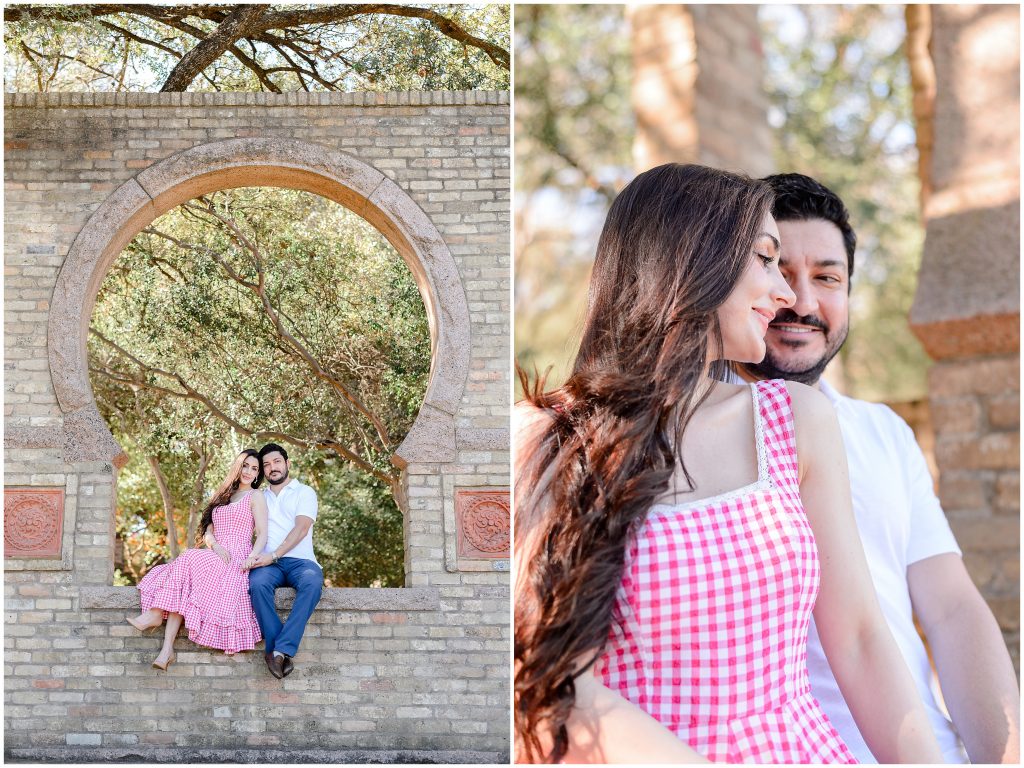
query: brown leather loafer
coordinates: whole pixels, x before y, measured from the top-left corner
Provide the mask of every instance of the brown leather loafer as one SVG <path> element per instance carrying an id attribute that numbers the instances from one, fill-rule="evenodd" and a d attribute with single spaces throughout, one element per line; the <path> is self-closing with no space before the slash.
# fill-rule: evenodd
<path id="1" fill-rule="evenodd" d="M 285 655 L 283 658 L 283 663 L 282 668 L 283 676 L 287 676 L 293 671 L 294 667 L 292 657 Z"/>
<path id="2" fill-rule="evenodd" d="M 272 653 L 265 654 L 265 658 L 268 669 L 275 678 L 282 679 L 285 674 L 283 670 L 284 662 L 284 657 L 276 656 Z"/>

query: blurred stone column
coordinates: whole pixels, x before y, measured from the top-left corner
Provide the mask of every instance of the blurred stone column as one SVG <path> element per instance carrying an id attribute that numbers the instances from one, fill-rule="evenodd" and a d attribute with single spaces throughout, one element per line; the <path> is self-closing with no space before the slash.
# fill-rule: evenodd
<path id="1" fill-rule="evenodd" d="M 637 122 L 634 143 L 634 167 L 639 171 L 667 162 L 694 162 L 763 177 L 774 170 L 772 134 L 767 121 L 768 100 L 762 89 L 763 55 L 756 5 L 627 5 L 627 13 L 631 22 L 634 75 L 632 89 L 632 103 Z"/>
<path id="2" fill-rule="evenodd" d="M 911 326 L 935 362 L 929 376 L 929 393 L 936 434 L 936 458 L 940 472 L 940 498 L 963 552 L 968 569 L 994 611 L 1019 671 L 1019 316 L 1020 211 L 1019 124 L 1019 6 L 934 5 L 912 9 L 915 14 L 930 13 L 931 38 L 928 47 L 934 68 L 934 101 L 914 102 L 918 123 L 930 124 L 932 145 L 922 175 L 929 185 L 923 207 L 926 237 L 918 287 L 910 317 Z M 928 20 L 917 17 L 910 36 L 928 31 Z"/>

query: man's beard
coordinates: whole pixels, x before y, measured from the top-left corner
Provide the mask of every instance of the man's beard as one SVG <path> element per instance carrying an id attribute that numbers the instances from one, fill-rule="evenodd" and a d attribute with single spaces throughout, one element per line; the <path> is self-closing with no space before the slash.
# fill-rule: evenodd
<path id="1" fill-rule="evenodd" d="M 822 357 L 808 367 L 798 370 L 791 370 L 792 364 L 785 364 L 773 355 L 771 347 L 767 346 L 765 358 L 759 363 L 745 363 L 744 367 L 761 378 L 770 379 L 782 378 L 811 386 L 816 385 L 828 365 L 840 350 L 848 335 L 848 324 L 839 329 L 832 335 L 830 327 L 815 315 L 800 316 L 789 309 L 783 309 L 778 312 L 771 325 L 798 324 L 816 328 L 822 331 L 826 345 Z"/>
<path id="2" fill-rule="evenodd" d="M 270 477 L 270 475 L 267 475 L 267 479 L 270 484 L 275 486 L 279 485 L 283 483 L 288 479 L 289 473 L 287 469 L 285 469 L 282 476 L 279 479 L 275 480 Z"/>

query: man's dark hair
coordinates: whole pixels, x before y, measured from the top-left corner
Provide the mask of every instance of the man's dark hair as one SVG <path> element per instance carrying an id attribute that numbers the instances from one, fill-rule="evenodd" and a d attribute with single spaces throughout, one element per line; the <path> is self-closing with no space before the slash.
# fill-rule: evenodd
<path id="1" fill-rule="evenodd" d="M 287 462 L 288 458 L 288 455 L 286 450 L 281 446 L 275 443 L 269 443 L 260 448 L 259 455 L 261 465 L 264 458 L 267 454 L 275 451 L 280 453 Z"/>
<path id="2" fill-rule="evenodd" d="M 771 186 L 775 194 L 775 199 L 772 214 L 776 221 L 806 220 L 818 218 L 830 221 L 838 228 L 842 236 L 848 260 L 848 275 L 852 278 L 854 267 L 854 254 L 856 246 L 856 235 L 849 222 L 849 212 L 839 196 L 823 185 L 806 175 L 796 173 L 775 174 L 764 178 Z"/>

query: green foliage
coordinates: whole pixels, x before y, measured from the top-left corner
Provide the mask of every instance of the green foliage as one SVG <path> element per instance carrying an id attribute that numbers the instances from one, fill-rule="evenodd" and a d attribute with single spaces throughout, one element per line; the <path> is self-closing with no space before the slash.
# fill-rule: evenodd
<path id="1" fill-rule="evenodd" d="M 617 189 L 629 179 L 634 117 L 630 108 L 629 86 L 632 70 L 624 6 L 530 5 L 517 7 L 515 29 L 516 60 L 515 159 L 516 166 L 515 357 L 529 372 L 554 367 L 547 382 L 555 386 L 564 380 L 576 348 L 574 332 L 579 329 L 598 232 Z"/>
<path id="2" fill-rule="evenodd" d="M 630 106 L 629 86 L 632 73 L 629 40 L 623 6 L 529 5 L 517 7 L 515 31 L 516 55 L 516 190 L 530 190 L 550 185 L 570 189 L 616 177 L 613 169 L 629 165 L 634 121 Z"/>
<path id="3" fill-rule="evenodd" d="M 404 585 L 403 543 L 403 521 L 401 512 L 387 489 L 347 467 L 316 462 L 303 467 L 303 480 L 313 486 L 318 494 L 320 505 L 315 528 L 315 549 L 317 558 L 332 586 L 344 587 L 349 586 L 400 587 Z"/>
<path id="4" fill-rule="evenodd" d="M 509 89 L 510 72 L 498 66 L 481 50 L 465 46 L 450 38 L 441 36 L 428 22 L 391 16 L 372 16 L 358 23 L 351 34 L 355 41 L 354 58 L 359 61 L 360 90 L 434 90 Z M 431 7 L 466 29 L 506 49 L 509 45 L 510 4 L 486 5 L 440 5 Z"/>
<path id="5" fill-rule="evenodd" d="M 188 509 L 196 504 L 194 484 L 201 453 L 212 454 L 205 492 L 218 484 L 238 450 L 272 439 L 294 445 L 296 475 L 320 488 L 322 514 L 314 534 L 327 578 L 342 585 L 401 584 L 403 580 L 402 518 L 392 497 L 398 478 L 389 458 L 414 420 L 426 388 L 430 362 L 430 341 L 425 309 L 408 267 L 375 229 L 347 210 L 315 195 L 288 190 L 245 188 L 216 193 L 186 204 L 164 215 L 132 241 L 111 269 L 99 293 L 92 319 L 89 347 L 91 378 L 101 412 L 132 459 L 118 478 L 118 530 L 131 548 L 144 538 L 154 551 L 132 561 L 137 576 L 167 554 L 167 526 L 146 456 L 157 456 L 173 496 L 180 541 L 184 534 Z"/>
<path id="6" fill-rule="evenodd" d="M 485 51 L 444 34 L 429 19 L 387 14 L 368 4 L 362 14 L 332 22 L 303 21 L 239 39 L 236 46 L 251 65 L 227 51 L 188 86 L 190 91 L 334 91 L 508 89 L 510 70 L 496 63 Z M 85 6 L 49 6 L 44 13 L 5 22 L 5 73 L 8 91 L 158 91 L 180 58 L 204 37 L 216 31 L 220 21 L 216 14 L 227 7 L 179 5 L 162 7 L 146 6 L 105 15 L 90 13 Z M 503 4 L 469 5 L 442 4 L 420 6 L 435 12 L 469 34 L 508 50 L 510 6 Z M 316 11 L 317 5 L 270 6 L 270 11 Z"/>
<path id="7" fill-rule="evenodd" d="M 902 6 L 802 6 L 762 10 L 765 29 L 766 89 L 773 106 L 771 117 L 776 137 L 776 164 L 780 171 L 804 173 L 817 178 L 839 194 L 849 208 L 858 239 L 851 305 L 851 333 L 841 355 L 848 393 L 865 399 L 910 400 L 925 395 L 928 358 L 908 327 L 907 318 L 913 298 L 923 243 L 909 69 L 903 46 L 905 31 Z"/>

